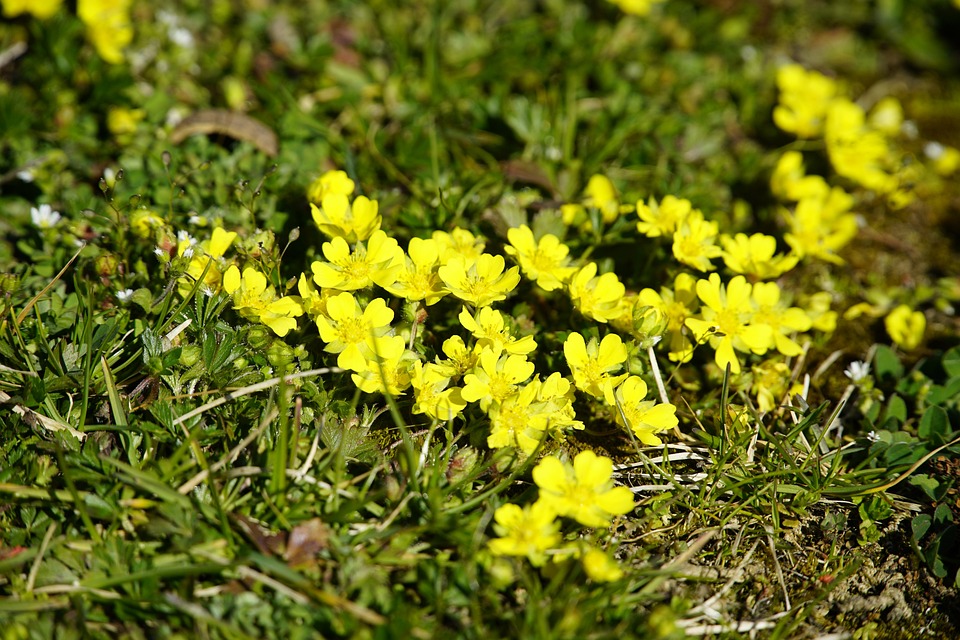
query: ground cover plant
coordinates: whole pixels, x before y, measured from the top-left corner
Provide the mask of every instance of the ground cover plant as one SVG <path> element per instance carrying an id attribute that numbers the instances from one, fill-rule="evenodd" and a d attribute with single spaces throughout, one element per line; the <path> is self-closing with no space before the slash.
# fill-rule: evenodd
<path id="1" fill-rule="evenodd" d="M 960 150 L 959 6 L 945 0 L 828 3 L 649 0 L 606 2 L 166 2 L 1 0 L 0 53 L 0 615 L 5 637 L 657 637 L 951 637 L 957 633 L 960 343 L 956 316 Z"/>

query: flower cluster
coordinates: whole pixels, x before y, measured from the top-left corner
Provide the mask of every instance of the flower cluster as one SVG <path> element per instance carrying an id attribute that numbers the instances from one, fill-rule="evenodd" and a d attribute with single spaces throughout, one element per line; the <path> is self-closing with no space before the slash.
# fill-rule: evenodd
<path id="1" fill-rule="evenodd" d="M 132 41 L 134 33 L 130 16 L 131 0 L 78 0 L 76 9 L 78 16 L 86 28 L 87 38 L 94 46 L 101 58 L 111 64 L 121 63 L 124 59 L 123 51 Z M 3 16 L 13 17 L 27 12 L 40 20 L 46 20 L 54 16 L 61 8 L 62 0 L 3 0 Z"/>
<path id="2" fill-rule="evenodd" d="M 914 199 L 917 182 L 921 179 L 919 163 L 904 152 L 898 141 L 914 129 L 906 125 L 902 106 L 896 98 L 888 96 L 877 101 L 869 111 L 845 95 L 835 81 L 815 71 L 805 69 L 797 64 L 788 64 L 778 70 L 779 103 L 774 111 L 774 121 L 784 131 L 803 139 L 822 139 L 831 165 L 838 176 L 857 186 L 884 196 L 893 207 L 902 207 Z M 782 162 L 774 181 L 774 194 L 789 200 L 802 203 L 808 197 L 824 197 L 828 190 L 822 180 L 804 178 L 799 153 L 791 152 L 793 156 Z M 960 150 L 930 142 L 926 155 L 935 174 L 948 175 L 960 168 Z"/>
<path id="3" fill-rule="evenodd" d="M 779 69 L 777 79 L 780 95 L 774 118 L 780 128 L 801 138 L 822 139 L 827 158 L 837 178 L 854 189 L 852 194 L 819 175 L 806 175 L 803 155 L 798 151 L 788 151 L 781 156 L 771 178 L 771 190 L 780 200 L 791 204 L 781 211 L 789 229 L 784 238 L 799 259 L 813 258 L 839 264 L 843 261 L 838 252 L 858 233 L 858 218 L 852 211 L 857 200 L 871 200 L 880 195 L 892 209 L 904 208 L 925 192 L 936 192 L 941 178 L 960 170 L 960 150 L 933 142 L 924 145 L 924 159 L 913 157 L 906 150 L 906 140 L 915 136 L 916 127 L 905 120 L 902 106 L 897 99 L 889 96 L 880 99 L 868 110 L 845 95 L 837 83 L 820 74 L 791 63 Z M 885 321 L 887 331 L 895 343 L 907 350 L 917 347 L 922 338 L 925 326 L 923 314 L 903 305 L 891 311 L 889 306 L 860 303 L 847 310 L 844 317 L 853 319 L 866 310 L 876 318 L 890 311 Z"/>
<path id="4" fill-rule="evenodd" d="M 564 542 L 559 517 L 569 518 L 586 527 L 605 528 L 610 526 L 612 517 L 629 513 L 635 507 L 632 493 L 627 487 L 614 487 L 611 478 L 613 467 L 611 460 L 587 450 L 577 454 L 571 465 L 554 456 L 545 456 L 533 470 L 533 479 L 539 490 L 537 502 L 522 508 L 515 504 L 504 504 L 496 510 L 494 529 L 498 537 L 490 541 L 489 548 L 494 555 L 526 557 L 534 566 L 544 566 L 548 560 L 556 562 L 579 557 L 587 576 L 596 581 L 617 580 L 623 574 L 614 560 L 601 550 L 587 545 L 581 540 Z"/>

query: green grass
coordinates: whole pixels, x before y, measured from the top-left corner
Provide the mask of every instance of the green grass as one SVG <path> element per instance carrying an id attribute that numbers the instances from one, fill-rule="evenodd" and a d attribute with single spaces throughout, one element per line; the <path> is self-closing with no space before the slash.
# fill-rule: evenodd
<path id="1" fill-rule="evenodd" d="M 646 17 L 625 15 L 613 3 L 456 1 L 423 3 L 161 3 L 132 7 L 135 35 L 120 65 L 102 61 L 70 6 L 43 21 L 25 14 L 0 25 L 0 148 L 0 615 L 3 637 L 652 637 L 811 637 L 834 632 L 862 639 L 955 635 L 958 626 L 957 479 L 960 361 L 954 308 L 959 299 L 951 226 L 959 198 L 955 176 L 937 176 L 923 148 L 929 141 L 960 148 L 960 79 L 950 36 L 960 24 L 960 10 L 947 1 L 747 4 L 669 0 Z M 708 277 L 673 258 L 670 242 L 637 233 L 637 213 L 625 211 L 608 224 L 588 201 L 583 225 L 564 223 L 562 204 L 583 203 L 591 175 L 608 176 L 623 204 L 685 197 L 724 233 L 770 233 L 785 253 L 790 224 L 770 186 L 770 174 L 785 150 L 802 150 L 808 171 L 850 191 L 864 224 L 834 264 L 808 257 L 778 281 L 785 301 L 813 313 L 812 295 L 826 291 L 837 329 L 800 331 L 801 356 L 740 354 L 744 374 L 722 370 L 706 337 L 684 365 L 671 359 L 656 322 L 616 329 L 584 315 L 563 288 L 547 293 L 526 277 L 497 307 L 515 337 L 533 336 L 539 347 L 528 356 L 542 380 L 554 371 L 574 380 L 562 350 L 571 332 L 597 338 L 620 332 L 628 352 L 622 371 L 643 379 L 649 401 L 675 405 L 680 424 L 653 447 L 617 424 L 628 408 L 570 391 L 580 429 L 547 431 L 531 454 L 489 445 L 491 419 L 475 402 L 450 422 L 413 412 L 416 394 L 361 393 L 305 315 L 284 337 L 246 315 L 219 282 L 226 263 L 186 278 L 191 259 L 177 253 L 177 231 L 207 240 L 215 226 L 238 232 L 225 260 L 261 270 L 279 295 L 298 295 L 297 278 L 323 257 L 324 236 L 312 219 L 306 190 L 323 171 L 341 169 L 379 206 L 383 230 L 401 244 L 460 226 L 484 238 L 488 253 L 505 254 L 508 229 L 528 223 L 537 235 L 557 234 L 577 267 L 593 260 L 633 292 L 673 287 L 678 272 Z M 792 60 L 836 78 L 842 94 L 870 106 L 884 96 L 897 97 L 917 134 L 893 136 L 917 198 L 902 208 L 834 170 L 823 139 L 799 140 L 773 123 L 777 68 Z M 561 520 L 563 543 L 602 550 L 623 573 L 612 581 L 591 579 L 585 564 L 554 549 L 545 565 L 491 553 L 498 508 L 531 504 L 544 493 L 531 471 L 546 455 L 569 459 L 587 449 L 614 460 L 613 483 L 632 488 L 637 506 L 604 529 Z M 386 298 L 413 359 L 442 359 L 445 338 L 471 339 L 457 319 L 464 305 L 452 295 L 427 308 L 371 287 L 359 299 Z M 894 345 L 883 318 L 901 303 L 924 313 L 927 330 L 916 349 Z M 202 128 L 181 119 L 210 108 L 246 113 L 277 136 L 277 155 L 264 152 L 264 134 L 238 119 Z M 777 364 L 773 407 L 764 408 L 756 390 L 766 360 Z M 33 224 L 30 211 L 45 202 L 64 217 L 49 229 Z M 858 359 L 871 363 L 869 375 L 853 380 L 843 370 Z M 116 126 L 117 108 L 138 110 L 128 131 Z M 712 259 L 727 286 L 734 272 Z"/>

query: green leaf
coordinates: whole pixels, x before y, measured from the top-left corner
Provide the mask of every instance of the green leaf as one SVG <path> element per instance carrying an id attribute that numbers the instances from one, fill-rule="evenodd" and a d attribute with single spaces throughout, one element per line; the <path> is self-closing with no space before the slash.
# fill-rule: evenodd
<path id="1" fill-rule="evenodd" d="M 926 474 L 917 474 L 910 477 L 908 481 L 911 484 L 920 488 L 932 500 L 937 500 L 936 491 L 940 483 L 935 479 Z"/>
<path id="2" fill-rule="evenodd" d="M 877 348 L 874 360 L 877 377 L 881 379 L 891 379 L 895 380 L 901 378 L 904 373 L 904 368 L 896 353 L 889 347 L 882 345 Z"/>
<path id="3" fill-rule="evenodd" d="M 949 506 L 946 504 L 940 503 L 936 509 L 933 518 L 936 523 L 940 524 L 948 522 L 953 522 L 953 516 Z"/>
<path id="4" fill-rule="evenodd" d="M 960 376 L 960 345 L 947 351 L 943 356 L 941 360 L 942 365 L 949 378 L 954 378 Z"/>
<path id="5" fill-rule="evenodd" d="M 131 297 L 131 302 L 142 308 L 145 312 L 150 312 L 153 307 L 153 296 L 150 290 L 145 288 L 140 288 L 135 291 Z"/>
<path id="6" fill-rule="evenodd" d="M 929 440 L 946 437 L 950 432 L 950 426 L 946 411 L 942 408 L 938 406 L 930 406 L 924 413 L 918 428 L 918 435 L 922 438 Z"/>
<path id="7" fill-rule="evenodd" d="M 944 386 L 934 385 L 926 397 L 926 400 L 929 404 L 938 405 L 948 404 L 952 401 L 960 400 L 960 376 L 950 378 Z"/>
<path id="8" fill-rule="evenodd" d="M 905 422 L 907 415 L 907 405 L 899 395 L 895 394 L 889 398 L 883 420 L 884 423 L 891 420 L 895 421 L 897 426 L 901 425 Z M 890 428 L 889 425 L 884 424 L 884 428 Z"/>
<path id="9" fill-rule="evenodd" d="M 928 532 L 932 524 L 932 517 L 928 514 L 920 514 L 912 519 L 911 524 L 912 538 L 914 542 L 919 544 L 919 542 Z"/>

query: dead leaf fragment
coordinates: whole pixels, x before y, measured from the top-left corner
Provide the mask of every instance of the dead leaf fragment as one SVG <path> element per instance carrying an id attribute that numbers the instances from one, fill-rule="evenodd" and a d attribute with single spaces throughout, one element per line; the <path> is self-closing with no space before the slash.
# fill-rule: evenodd
<path id="1" fill-rule="evenodd" d="M 313 518 L 294 527 L 288 536 L 285 558 L 288 564 L 292 567 L 303 565 L 314 561 L 318 552 L 325 548 L 328 544 L 330 533 L 328 526 L 318 518 Z"/>
<path id="2" fill-rule="evenodd" d="M 249 142 L 269 156 L 275 156 L 278 152 L 278 139 L 276 133 L 263 123 L 245 114 L 221 109 L 200 110 L 184 119 L 175 127 L 170 136 L 172 142 L 177 145 L 187 138 L 196 135 L 209 135 L 213 134 L 224 135 L 234 139 Z"/>

